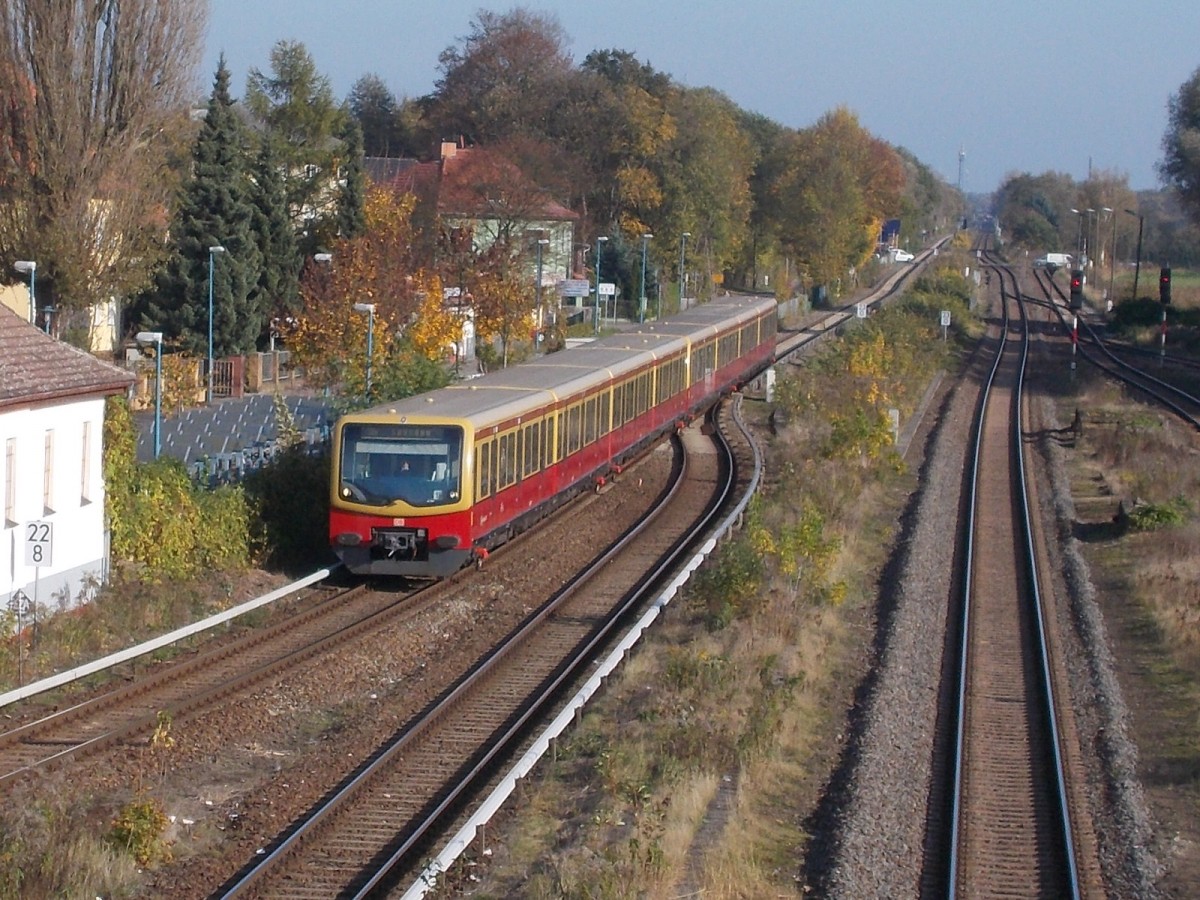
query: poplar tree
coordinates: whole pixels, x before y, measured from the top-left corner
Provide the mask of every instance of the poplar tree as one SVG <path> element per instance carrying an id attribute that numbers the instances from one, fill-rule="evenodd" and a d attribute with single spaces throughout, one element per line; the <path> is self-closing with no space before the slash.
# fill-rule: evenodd
<path id="1" fill-rule="evenodd" d="M 198 355 L 206 354 L 208 341 L 210 248 L 220 245 L 225 251 L 212 257 L 213 340 L 215 357 L 253 350 L 267 318 L 258 300 L 262 256 L 258 235 L 254 229 L 255 211 L 249 167 L 248 138 L 229 93 L 229 74 L 223 56 L 219 63 L 207 112 L 192 153 L 192 173 L 182 188 L 171 228 L 171 248 L 166 264 L 157 275 L 155 291 L 147 299 L 141 318 L 142 326 L 163 331 L 165 338 Z"/>
<path id="2" fill-rule="evenodd" d="M 174 139 L 185 119 L 196 63 L 202 49 L 208 4 L 169 0 L 101 0 L 85 3 L 62 0 L 6 0 L 0 4 L 0 260 L 24 259 L 37 261 L 37 300 L 58 309 L 56 323 L 74 318 L 86 329 L 91 316 L 71 312 L 145 288 L 160 258 L 162 236 L 159 215 L 176 182 L 168 167 Z"/>
<path id="3" fill-rule="evenodd" d="M 1168 104 L 1168 126 L 1163 139 L 1164 156 L 1157 167 L 1160 178 L 1174 190 L 1189 212 L 1194 223 L 1200 225 L 1200 68 L 1197 68 L 1190 78 L 1182 84 L 1178 92 L 1170 97 Z"/>
<path id="4" fill-rule="evenodd" d="M 359 236 L 365 229 L 365 205 L 366 181 L 363 166 L 363 149 L 362 132 L 359 124 L 354 118 L 348 117 L 341 134 L 345 157 L 341 167 L 343 176 L 339 179 L 337 206 L 337 236 L 345 240 Z"/>
<path id="5" fill-rule="evenodd" d="M 272 140 L 262 140 L 254 167 L 252 197 L 255 207 L 254 225 L 263 262 L 255 290 L 255 305 L 267 320 L 294 311 L 298 303 L 298 288 L 301 258 L 295 233 L 288 212 L 286 192 L 278 154 Z"/>
<path id="6" fill-rule="evenodd" d="M 336 237 L 338 168 L 345 155 L 343 143 L 339 138 L 347 114 L 334 98 L 328 78 L 318 72 L 314 60 L 301 42 L 283 40 L 277 43 L 270 52 L 270 73 L 251 68 L 247 82 L 246 105 L 277 142 L 290 215 L 296 228 L 302 253 L 307 256 Z"/>

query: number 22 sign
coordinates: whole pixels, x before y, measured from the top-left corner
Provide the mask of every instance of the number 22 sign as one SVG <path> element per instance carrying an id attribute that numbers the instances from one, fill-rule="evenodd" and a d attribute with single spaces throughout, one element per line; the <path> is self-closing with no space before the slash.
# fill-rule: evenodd
<path id="1" fill-rule="evenodd" d="M 53 523 L 42 521 L 32 521 L 25 524 L 25 565 L 36 567 L 44 567 L 52 565 L 53 538 Z"/>

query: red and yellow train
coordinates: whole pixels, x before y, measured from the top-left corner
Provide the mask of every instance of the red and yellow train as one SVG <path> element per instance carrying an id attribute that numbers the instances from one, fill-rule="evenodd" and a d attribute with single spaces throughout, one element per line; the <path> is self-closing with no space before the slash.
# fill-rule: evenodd
<path id="1" fill-rule="evenodd" d="M 725 297 L 662 320 L 455 385 L 342 417 L 335 428 L 332 460 L 330 538 L 335 553 L 352 573 L 444 577 L 499 545 L 568 496 L 600 482 L 633 455 L 770 364 L 774 355 L 778 304 L 771 298 Z"/>

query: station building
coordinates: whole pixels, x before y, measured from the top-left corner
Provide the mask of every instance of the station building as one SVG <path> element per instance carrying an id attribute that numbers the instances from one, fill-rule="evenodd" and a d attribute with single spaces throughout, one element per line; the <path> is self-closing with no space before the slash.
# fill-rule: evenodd
<path id="1" fill-rule="evenodd" d="M 102 462 L 105 397 L 126 393 L 134 378 L 124 371 L 43 333 L 9 308 L 0 304 L 0 509 L 0 613 L 29 614 L 34 603 L 43 608 L 69 607 L 88 597 L 89 587 L 107 577 L 108 547 Z"/>

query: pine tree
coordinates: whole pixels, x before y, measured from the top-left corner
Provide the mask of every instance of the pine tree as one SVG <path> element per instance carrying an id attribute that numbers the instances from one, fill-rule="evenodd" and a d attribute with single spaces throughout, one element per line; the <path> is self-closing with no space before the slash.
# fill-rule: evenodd
<path id="1" fill-rule="evenodd" d="M 210 256 L 212 271 L 212 330 L 215 357 L 253 350 L 265 323 L 265 315 L 256 302 L 255 291 L 259 283 L 262 256 L 253 226 L 254 210 L 248 160 L 248 138 L 229 93 L 229 73 L 222 55 L 219 63 L 207 112 L 192 152 L 192 173 L 182 188 L 171 229 L 171 247 L 167 261 L 156 277 L 156 288 L 146 300 L 141 317 L 142 326 L 162 331 L 166 339 L 200 356 L 208 353 Z M 223 246 L 224 252 L 212 254 L 209 248 Z"/>
<path id="2" fill-rule="evenodd" d="M 337 213 L 338 236 L 346 240 L 359 236 L 365 229 L 365 177 L 363 169 L 363 150 L 362 131 L 357 121 L 348 116 L 341 136 L 345 146 L 344 176 L 339 185 Z"/>
<path id="3" fill-rule="evenodd" d="M 298 285 L 301 259 L 295 233 L 288 212 L 286 193 L 279 156 L 270 138 L 263 140 L 254 169 L 255 228 L 263 261 L 260 277 L 255 290 L 255 305 L 268 321 L 281 314 L 294 312 L 298 303 Z"/>

